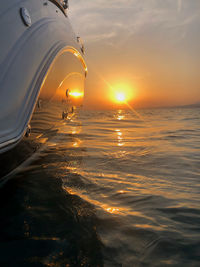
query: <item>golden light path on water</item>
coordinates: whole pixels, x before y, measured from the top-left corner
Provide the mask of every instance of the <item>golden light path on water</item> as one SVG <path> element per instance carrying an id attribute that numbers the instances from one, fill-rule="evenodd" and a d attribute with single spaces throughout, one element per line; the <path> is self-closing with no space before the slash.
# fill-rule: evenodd
<path id="1" fill-rule="evenodd" d="M 97 153 L 93 150 L 93 143 L 89 144 L 93 141 L 87 141 L 80 137 L 84 134 L 81 123 L 72 120 L 72 125 L 70 126 L 70 138 L 66 145 L 69 149 L 71 159 L 69 163 L 65 164 L 63 167 L 64 170 L 72 174 L 72 184 L 67 182 L 63 184 L 63 189 L 72 195 L 76 195 L 95 206 L 98 212 L 106 216 L 110 214 L 126 218 L 127 214 L 142 219 L 136 223 L 134 227 L 158 230 L 168 229 L 166 225 L 159 226 L 154 224 L 154 219 L 143 212 L 132 208 L 132 206 L 121 202 L 116 201 L 115 197 L 118 199 L 124 199 L 131 196 L 133 192 L 139 192 L 143 195 L 148 195 L 150 191 L 154 195 L 161 195 L 170 198 L 173 193 L 169 191 L 162 191 L 163 186 L 162 181 L 157 180 L 152 177 L 147 180 L 145 176 L 134 174 L 134 180 L 132 180 L 132 173 L 123 174 L 119 172 L 112 173 L 107 169 L 95 169 L 94 173 L 93 164 L 98 163 L 95 158 Z M 117 110 L 114 115 L 114 119 L 119 122 L 114 126 L 112 133 L 111 144 L 112 150 L 108 151 L 104 151 L 101 146 L 105 142 L 99 139 L 100 143 L 94 140 L 96 149 L 101 149 L 103 156 L 109 155 L 111 157 L 124 159 L 127 155 L 127 148 L 130 144 L 129 134 L 126 131 L 124 127 L 120 127 L 122 121 L 126 122 L 129 117 L 130 111 L 128 114 L 122 110 Z M 108 188 L 113 187 L 113 194 L 114 198 L 109 199 L 109 194 L 105 190 L 98 191 L 89 189 L 91 184 L 93 186 L 104 187 L 106 184 Z M 137 139 L 135 139 L 135 148 L 140 145 L 140 140 L 137 145 Z M 170 181 L 166 181 L 166 186 L 171 186 Z M 144 146 L 148 147 L 152 144 L 147 142 Z M 75 184 L 74 179 L 77 179 L 79 185 Z M 146 127 L 143 130 L 147 132 L 149 131 Z M 94 155 L 94 161 L 90 161 Z M 138 152 L 143 154 L 143 150 Z M 146 221 L 151 221 L 148 225 Z M 157 186 L 153 186 L 155 182 Z M 149 186 L 142 186 L 145 184 Z M 180 193 L 184 196 L 184 193 Z M 67 131 L 69 132 L 69 127 Z M 101 156 L 99 158 L 101 161 Z"/>
<path id="2" fill-rule="evenodd" d="M 88 161 L 81 162 L 81 165 L 76 159 L 72 161 L 71 160 L 71 164 L 65 167 L 70 172 L 82 177 L 86 178 L 85 182 L 87 183 L 87 180 L 93 179 L 94 183 L 105 182 L 114 183 L 116 188 L 116 194 L 123 196 L 131 193 L 133 189 L 133 185 L 131 181 L 121 179 L 122 177 L 116 173 L 110 173 L 106 171 L 100 171 L 95 173 L 96 178 L 94 178 L 94 173 L 90 171 L 91 170 L 83 165 L 88 163 Z M 119 205 L 109 200 L 108 199 L 106 193 L 101 192 L 100 194 L 96 195 L 91 194 L 86 192 L 88 191 L 80 187 L 70 187 L 66 184 L 67 185 L 62 188 L 71 194 L 78 195 L 83 199 L 91 203 L 99 209 L 104 211 L 107 213 L 124 216 L 128 214 L 135 216 L 144 217 L 144 214 L 134 210 L 127 206 Z M 126 156 L 126 151 L 127 139 L 126 132 L 123 131 L 123 128 L 120 128 L 120 124 L 114 129 L 113 134 L 115 146 L 119 148 L 111 153 L 114 157 L 122 157 Z M 78 158 L 80 158 L 83 152 L 84 156 L 84 150 L 82 150 L 85 141 L 78 137 L 82 132 L 82 126 L 78 125 L 71 128 L 71 136 L 73 137 L 73 141 L 68 145 L 77 150 L 71 150 L 78 154 Z M 147 188 L 142 188 L 141 185 L 146 178 L 142 176 L 137 176 L 138 183 L 134 183 L 134 190 L 138 190 L 147 195 L 151 189 L 151 193 L 160 194 L 159 189 Z M 115 114 L 115 119 L 120 122 L 126 119 L 126 113 L 122 110 L 118 110 Z M 163 193 L 170 198 L 170 193 Z M 145 146 L 149 146 L 148 142 Z M 126 189 L 124 189 L 124 185 L 126 185 Z M 146 128 L 145 132 L 149 130 Z M 137 146 L 137 143 L 134 144 Z M 127 177 L 129 176 L 127 173 Z"/>
<path id="3" fill-rule="evenodd" d="M 63 185 L 63 189 L 69 193 L 73 195 L 77 195 L 86 201 L 94 205 L 107 213 L 114 214 L 119 214 L 125 217 L 127 213 L 136 216 L 143 216 L 142 213 L 138 213 L 137 211 L 133 211 L 126 207 L 115 205 L 109 201 L 107 201 L 107 196 L 102 193 L 97 197 L 91 196 L 83 189 L 79 188 L 75 188 Z M 73 138 L 72 137 L 72 142 L 68 142 L 69 147 L 76 149 L 80 148 L 81 149 L 83 141 L 78 137 L 82 133 L 82 128 L 81 123 L 80 125 L 71 127 L 70 134 Z M 82 177 L 89 177 L 94 175 L 88 170 L 84 170 L 84 168 L 74 160 L 70 165 L 66 166 L 66 169 L 71 172 Z M 117 147 L 123 147 L 125 144 L 123 131 L 119 128 L 114 129 L 116 144 Z M 120 184 L 123 184 L 123 181 L 121 181 L 117 174 L 101 173 L 95 173 L 99 178 L 101 177 L 106 180 L 108 179 L 110 180 L 114 179 L 113 181 L 120 186 Z M 124 120 L 125 116 L 122 110 L 118 110 L 115 119 L 119 121 Z M 126 194 L 128 189 L 124 190 L 118 188 L 115 193 L 122 195 Z M 121 151 L 120 149 L 121 153 L 124 153 Z M 80 152 L 80 156 L 82 152 Z M 130 185 L 131 187 L 131 182 Z"/>
<path id="4" fill-rule="evenodd" d="M 117 206 L 112 206 L 107 203 L 104 202 L 104 201 L 92 198 L 83 191 L 82 190 L 77 188 L 73 188 L 63 185 L 63 189 L 67 191 L 69 193 L 73 195 L 78 195 L 85 200 L 102 209 L 106 212 L 113 214 L 126 214 L 126 210 L 123 211 L 123 208 L 115 207 Z M 72 142 L 68 142 L 68 146 L 77 149 L 81 147 L 82 141 L 81 139 L 77 137 L 81 132 L 82 131 L 82 127 L 83 126 L 80 125 L 76 126 L 72 126 L 70 131 L 70 135 L 73 137 Z M 73 161 L 73 163 L 66 167 L 66 169 L 75 174 L 87 177 L 90 173 L 86 171 L 83 170 L 80 165 Z M 117 136 L 117 145 L 119 146 L 123 146 L 123 140 L 122 133 L 120 130 L 116 130 Z M 123 194 L 126 192 L 123 190 L 119 190 L 118 192 L 119 194 Z M 104 198 L 103 194 L 101 197 Z M 119 112 L 119 117 L 120 115 L 120 110 Z M 98 175 L 102 175 L 104 174 L 100 174 Z M 74 120 L 70 121 L 73 122 L 73 121 Z"/>

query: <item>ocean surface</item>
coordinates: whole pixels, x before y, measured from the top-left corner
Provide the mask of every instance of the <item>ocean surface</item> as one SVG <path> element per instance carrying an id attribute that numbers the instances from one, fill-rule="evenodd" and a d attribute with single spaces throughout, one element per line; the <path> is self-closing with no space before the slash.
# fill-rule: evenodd
<path id="1" fill-rule="evenodd" d="M 200 266 L 200 108 L 172 108 L 170 109 L 124 110 L 106 111 L 82 111 L 70 120 L 61 125 L 58 132 L 29 160 L 12 174 L 10 178 L 0 189 L 0 266 L 24 267 L 41 266 L 65 267 L 70 266 L 117 266 L 121 267 L 148 266 L 181 266 L 196 267 Z"/>

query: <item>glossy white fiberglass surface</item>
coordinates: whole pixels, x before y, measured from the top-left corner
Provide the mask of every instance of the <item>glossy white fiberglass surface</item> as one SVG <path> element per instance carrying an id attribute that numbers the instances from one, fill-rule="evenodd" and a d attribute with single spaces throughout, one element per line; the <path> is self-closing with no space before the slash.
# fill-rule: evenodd
<path id="1" fill-rule="evenodd" d="M 5 146 L 16 142 L 21 139 L 31 118 L 40 90 L 41 86 L 50 67 L 58 55 L 68 52 L 75 56 L 79 62 L 82 58 L 79 52 L 80 49 L 76 41 L 76 37 L 74 34 L 68 19 L 59 8 L 49 1 L 38 0 L 19 1 L 8 0 L 1 3 L 0 20 L 0 33 L 1 39 L 0 62 L 0 153 Z M 30 27 L 26 26 L 21 18 L 20 11 L 22 7 L 26 8 L 30 15 L 32 23 Z M 83 63 L 82 65 L 82 72 L 85 71 Z M 77 50 L 78 56 L 72 52 Z M 80 73 L 80 65 L 76 71 Z M 65 62 L 70 66 L 71 62 Z M 75 50 L 69 50 L 73 47 Z"/>

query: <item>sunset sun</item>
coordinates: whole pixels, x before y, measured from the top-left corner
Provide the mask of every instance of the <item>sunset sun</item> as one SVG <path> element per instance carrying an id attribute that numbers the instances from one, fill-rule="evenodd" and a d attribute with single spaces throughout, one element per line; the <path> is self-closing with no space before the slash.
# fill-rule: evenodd
<path id="1" fill-rule="evenodd" d="M 117 102 L 124 102 L 126 99 L 125 93 L 121 92 L 117 92 L 115 97 L 116 97 Z"/>
<path id="2" fill-rule="evenodd" d="M 110 92 L 110 100 L 115 103 L 118 104 L 122 105 L 126 104 L 133 99 L 134 95 L 134 90 L 135 90 L 132 86 L 125 82 L 124 83 L 120 83 L 112 86 L 112 90 Z"/>

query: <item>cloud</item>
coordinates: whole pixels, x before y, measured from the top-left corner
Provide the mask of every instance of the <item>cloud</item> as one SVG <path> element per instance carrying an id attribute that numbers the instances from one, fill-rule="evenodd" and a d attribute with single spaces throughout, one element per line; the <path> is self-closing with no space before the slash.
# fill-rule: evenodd
<path id="1" fill-rule="evenodd" d="M 177 0 L 178 8 L 178 13 L 180 13 L 182 8 L 182 0 Z"/>
<path id="2" fill-rule="evenodd" d="M 84 38 L 86 42 L 97 42 L 109 40 L 110 41 L 113 37 L 113 43 L 122 43 L 121 35 L 124 39 L 124 42 L 131 38 L 134 34 L 141 33 L 145 30 L 150 32 L 159 27 L 161 32 L 166 29 L 175 28 L 177 29 L 177 36 L 185 36 L 186 29 L 182 29 L 191 24 L 196 20 L 198 20 L 199 16 L 198 6 L 199 0 L 194 0 L 190 1 L 186 0 L 122 0 L 77 0 L 70 2 L 70 11 L 69 13 L 71 20 L 76 32 Z M 182 32 L 180 34 L 180 27 Z"/>

